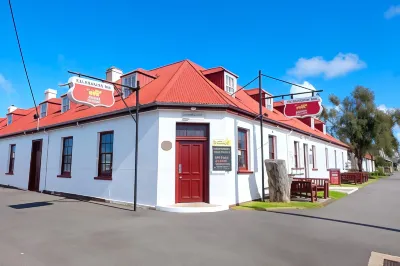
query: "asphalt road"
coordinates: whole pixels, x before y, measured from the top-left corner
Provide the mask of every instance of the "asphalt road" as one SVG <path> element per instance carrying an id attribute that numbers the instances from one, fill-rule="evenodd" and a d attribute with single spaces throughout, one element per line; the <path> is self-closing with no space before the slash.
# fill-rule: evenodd
<path id="1" fill-rule="evenodd" d="M 83 202 L 30 192 L 0 188 L 0 265 L 60 265 L 135 265 L 169 265 L 174 266 L 185 265 L 271 265 L 275 266 L 284 265 L 367 265 L 371 251 L 375 251 L 400 256 L 400 174 L 378 181 L 339 201 L 333 203 L 323 209 L 275 212 L 243 211 L 230 211 L 206 214 L 176 214 L 145 210 L 136 213 L 126 208 L 104 206 L 98 203 Z"/>

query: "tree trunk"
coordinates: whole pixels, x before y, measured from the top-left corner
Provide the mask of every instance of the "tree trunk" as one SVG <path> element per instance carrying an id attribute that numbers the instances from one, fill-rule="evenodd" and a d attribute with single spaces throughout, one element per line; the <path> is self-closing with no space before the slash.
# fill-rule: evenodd
<path id="1" fill-rule="evenodd" d="M 362 158 L 357 158 L 359 172 L 363 172 L 363 170 L 362 166 L 363 160 Z"/>
<path id="2" fill-rule="evenodd" d="M 285 160 L 265 160 L 265 164 L 268 176 L 269 196 L 270 202 L 290 202 L 290 194 L 291 178 L 287 174 L 286 166 L 285 164 Z"/>

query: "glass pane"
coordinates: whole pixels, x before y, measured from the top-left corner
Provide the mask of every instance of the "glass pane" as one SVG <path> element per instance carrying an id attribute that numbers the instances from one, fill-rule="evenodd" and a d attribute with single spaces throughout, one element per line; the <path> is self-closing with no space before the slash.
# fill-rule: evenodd
<path id="1" fill-rule="evenodd" d="M 105 166 L 105 171 L 110 171 L 111 169 L 111 164 L 107 164 L 103 165 Z"/>
<path id="2" fill-rule="evenodd" d="M 245 160 L 245 156 L 243 152 L 241 152 L 238 156 L 238 164 L 239 168 L 244 168 L 246 167 Z"/>
<path id="3" fill-rule="evenodd" d="M 73 145 L 73 138 L 70 138 L 68 142 L 68 145 L 72 147 Z"/>
<path id="4" fill-rule="evenodd" d="M 101 163 L 104 163 L 105 161 L 105 156 L 107 155 L 103 154 L 101 156 Z"/>
<path id="5" fill-rule="evenodd" d="M 111 163 L 111 154 L 106 154 L 105 157 L 105 162 L 107 163 Z"/>
<path id="6" fill-rule="evenodd" d="M 106 144 L 101 144 L 101 153 L 105 153 L 106 151 Z"/>
<path id="7" fill-rule="evenodd" d="M 106 152 L 108 153 L 112 153 L 112 151 L 113 145 L 111 144 L 106 144 Z"/>
<path id="8" fill-rule="evenodd" d="M 207 127 L 206 125 L 186 124 L 177 124 L 176 129 L 176 133 L 177 137 L 191 136 L 196 137 L 206 137 Z"/>

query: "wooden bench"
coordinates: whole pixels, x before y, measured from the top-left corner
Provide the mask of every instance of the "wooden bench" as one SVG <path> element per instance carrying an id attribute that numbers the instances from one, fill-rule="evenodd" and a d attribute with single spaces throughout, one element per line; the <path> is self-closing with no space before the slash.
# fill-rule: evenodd
<path id="1" fill-rule="evenodd" d="M 317 191 L 323 191 L 324 193 L 324 199 L 327 199 L 329 196 L 329 179 L 325 178 L 295 178 L 292 180 L 301 181 L 310 181 L 317 186 Z"/>
<path id="2" fill-rule="evenodd" d="M 341 182 L 344 183 L 348 183 L 361 184 L 369 181 L 369 173 L 365 172 L 348 172 L 346 173 L 341 173 Z"/>
<path id="3" fill-rule="evenodd" d="M 310 181 L 312 180 L 305 180 L 307 181 L 299 180 L 293 180 L 291 184 L 291 196 L 296 196 L 300 197 L 311 198 L 311 202 L 313 202 L 317 201 L 317 186 Z"/>

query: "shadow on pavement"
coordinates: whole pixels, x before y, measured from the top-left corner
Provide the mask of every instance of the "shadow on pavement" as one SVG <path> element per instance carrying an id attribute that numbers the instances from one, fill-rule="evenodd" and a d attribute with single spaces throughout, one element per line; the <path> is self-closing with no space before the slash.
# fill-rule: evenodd
<path id="1" fill-rule="evenodd" d="M 286 215 L 297 216 L 302 217 L 315 219 L 329 221 L 335 222 L 348 224 L 361 226 L 379 229 L 400 233 L 400 229 L 386 227 L 368 224 L 361 223 L 348 221 L 335 219 L 329 218 L 320 217 L 309 215 L 300 214 L 294 213 L 283 212 L 275 211 L 268 211 L 268 212 Z"/>
<path id="2" fill-rule="evenodd" d="M 44 206 L 53 205 L 53 203 L 47 202 L 32 202 L 30 203 L 26 203 L 14 205 L 9 205 L 10 208 L 17 209 L 24 209 L 40 207 Z"/>

